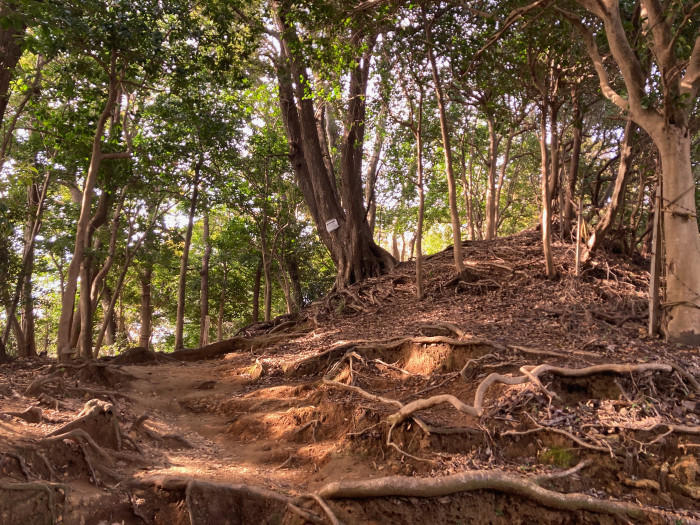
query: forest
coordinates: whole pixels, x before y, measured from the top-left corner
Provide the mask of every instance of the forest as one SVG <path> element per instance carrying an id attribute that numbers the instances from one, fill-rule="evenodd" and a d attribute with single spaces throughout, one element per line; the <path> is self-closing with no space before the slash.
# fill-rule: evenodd
<path id="1" fill-rule="evenodd" d="M 0 0 L 0 523 L 150 524 L 277 523 L 692 523 L 700 521 L 700 152 L 700 3 L 689 0 L 416 0 Z"/>

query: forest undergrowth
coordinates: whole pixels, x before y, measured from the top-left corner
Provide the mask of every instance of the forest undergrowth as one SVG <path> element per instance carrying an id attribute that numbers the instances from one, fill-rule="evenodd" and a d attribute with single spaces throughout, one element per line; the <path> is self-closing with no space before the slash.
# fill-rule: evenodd
<path id="1" fill-rule="evenodd" d="M 455 277 L 451 248 L 424 260 L 426 299 L 415 300 L 414 262 L 401 263 L 390 273 L 331 293 L 299 314 L 247 327 L 232 339 L 170 354 L 156 354 L 140 347 L 96 362 L 60 364 L 48 359 L 17 360 L 0 368 L 0 523 L 136 523 L 159 524 L 267 523 L 696 523 L 700 518 L 700 356 L 696 348 L 669 345 L 646 335 L 648 272 L 616 255 L 595 256 L 578 277 L 574 275 L 574 246 L 555 242 L 556 279 L 545 278 L 538 231 L 527 231 L 507 238 L 464 242 L 465 271 Z"/>

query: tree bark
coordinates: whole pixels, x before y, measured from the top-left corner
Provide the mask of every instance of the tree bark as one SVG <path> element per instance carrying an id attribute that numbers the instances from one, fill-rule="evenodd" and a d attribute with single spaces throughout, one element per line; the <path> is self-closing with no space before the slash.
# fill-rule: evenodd
<path id="1" fill-rule="evenodd" d="M 73 256 L 67 272 L 59 322 L 57 343 L 58 347 L 59 360 L 66 361 L 73 352 L 71 342 L 71 328 L 79 275 L 87 247 L 88 237 L 88 228 L 91 218 L 91 206 L 100 165 L 104 157 L 101 148 L 101 143 L 107 120 L 112 113 L 117 100 L 117 82 L 115 77 L 111 75 L 108 91 L 108 95 L 102 112 L 97 122 L 96 129 L 93 139 L 90 163 L 86 177 L 82 195 L 80 214 L 76 229 L 76 233 Z M 114 58 L 112 66 L 114 69 Z"/>
<path id="2" fill-rule="evenodd" d="M 205 210 L 203 220 L 203 228 L 202 241 L 205 247 L 202 259 L 202 266 L 200 274 L 200 327 L 199 348 L 209 343 L 209 335 L 207 329 L 207 324 L 206 320 L 209 315 L 209 265 L 212 248 L 211 245 L 209 231 L 209 214 Z"/>
<path id="3" fill-rule="evenodd" d="M 372 48 L 376 37 L 365 38 L 359 33 L 352 34 L 351 41 L 358 49 L 367 44 L 363 53 L 351 70 L 348 85 L 348 105 L 342 142 L 340 163 L 341 177 L 340 194 L 335 184 L 335 174 L 328 171 L 324 161 L 316 121 L 312 97 L 307 96 L 311 86 L 306 66 L 299 52 L 301 45 L 294 25 L 286 22 L 288 6 L 286 2 L 273 2 L 274 18 L 281 35 L 281 55 L 275 64 L 279 83 L 281 111 L 290 148 L 290 157 L 302 194 L 317 227 L 318 234 L 328 249 L 337 269 L 336 287 L 341 288 L 365 278 L 378 275 L 392 268 L 395 263 L 394 259 L 374 242 L 368 222 L 363 196 L 361 175 L 367 86 Z M 339 225 L 332 233 L 327 231 L 326 222 L 334 219 Z"/>
<path id="4" fill-rule="evenodd" d="M 34 247 L 34 243 L 32 238 L 34 227 L 34 219 L 36 215 L 40 199 L 40 189 L 38 184 L 30 184 L 27 189 L 27 200 L 28 214 L 24 231 L 25 261 L 24 281 L 22 293 L 22 309 L 21 326 L 24 337 L 24 344 L 22 348 L 18 348 L 19 355 L 27 357 L 36 356 L 36 344 L 34 310 L 33 291 Z"/>
<path id="5" fill-rule="evenodd" d="M 463 262 L 461 238 L 461 228 L 457 205 L 456 187 L 452 162 L 452 156 L 449 131 L 444 96 L 442 86 L 438 71 L 432 43 L 432 38 L 429 24 L 426 19 L 425 24 L 425 32 L 428 43 L 428 58 L 430 63 L 434 87 L 439 113 L 439 117 L 445 164 L 448 189 L 449 205 L 452 225 L 453 241 L 453 252 L 456 272 L 460 273 L 464 267 Z"/>
<path id="6" fill-rule="evenodd" d="M 146 265 L 140 277 L 141 292 L 140 307 L 140 320 L 139 339 L 138 346 L 148 349 L 150 348 L 150 343 L 152 328 L 152 280 L 153 266 L 149 261 Z"/>
<path id="7" fill-rule="evenodd" d="M 415 131 L 417 172 L 417 185 L 419 201 L 417 222 L 415 239 L 416 261 L 416 295 L 419 300 L 423 299 L 425 295 L 423 283 L 423 262 L 422 241 L 425 203 L 423 161 L 422 122 L 423 98 L 423 92 L 421 88 L 420 92 L 417 111 L 417 127 Z"/>
<path id="8" fill-rule="evenodd" d="M 551 201 L 550 194 L 548 153 L 547 144 L 547 112 L 548 105 L 546 100 L 541 104 L 540 127 L 541 178 L 541 197 L 542 203 L 541 224 L 543 248 L 543 252 L 545 263 L 545 270 L 548 278 L 553 278 L 556 276 L 551 247 Z"/>
<path id="9" fill-rule="evenodd" d="M 571 233 L 571 226 L 573 214 L 574 198 L 575 191 L 578 178 L 578 172 L 583 133 L 583 124 L 579 97 L 576 86 L 571 87 L 571 97 L 573 108 L 573 137 L 572 150 L 566 188 L 566 197 L 562 214 L 562 221 L 563 225 L 562 230 L 564 237 L 570 237 Z"/>
<path id="10" fill-rule="evenodd" d="M 499 140 L 496 134 L 494 117 L 489 116 L 487 119 L 489 135 L 488 161 L 489 161 L 488 169 L 486 199 L 486 240 L 494 239 L 496 235 L 497 215 L 496 190 L 496 177 Z"/>
<path id="11" fill-rule="evenodd" d="M 8 26 L 0 28 L 0 129 L 2 129 L 3 119 L 10 95 L 9 90 L 9 86 L 15 69 L 22 54 L 23 41 L 26 28 L 26 24 L 22 15 L 12 17 L 17 6 L 17 2 L 10 1 L 0 3 L 0 18 L 5 19 L 10 16 Z"/>
<path id="12" fill-rule="evenodd" d="M 589 260 L 591 255 L 600 245 L 612 226 L 619 210 L 622 206 L 626 184 L 628 180 L 633 158 L 633 145 L 636 135 L 636 125 L 629 119 L 625 127 L 623 140 L 620 146 L 619 163 L 613 191 L 610 201 L 606 208 L 604 216 L 597 225 L 587 243 L 582 255 L 581 260 L 584 264 Z"/>
<path id="13" fill-rule="evenodd" d="M 259 322 L 259 303 L 260 293 L 262 274 L 262 270 L 263 262 L 262 264 L 262 257 L 258 264 L 254 278 L 253 288 L 252 307 L 252 312 L 251 314 L 252 322 L 255 323 Z"/>
<path id="14" fill-rule="evenodd" d="M 193 229 L 194 219 L 199 191 L 199 180 L 202 163 L 200 158 L 195 167 L 195 173 L 188 217 L 188 221 L 181 260 L 179 277 L 175 335 L 175 351 L 180 350 L 184 348 L 184 341 L 183 337 L 184 325 L 184 314 L 186 294 L 186 286 L 188 261 Z"/>

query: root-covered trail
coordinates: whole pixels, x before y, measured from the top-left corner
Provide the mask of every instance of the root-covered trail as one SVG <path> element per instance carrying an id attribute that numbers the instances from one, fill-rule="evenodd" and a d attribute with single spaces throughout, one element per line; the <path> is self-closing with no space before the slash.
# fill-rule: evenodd
<path id="1" fill-rule="evenodd" d="M 511 238 L 465 244 L 466 270 L 456 278 L 451 272 L 451 251 L 431 256 L 425 263 L 427 299 L 418 302 L 413 298 L 412 263 L 402 263 L 392 274 L 358 284 L 310 306 L 300 318 L 257 325 L 229 342 L 169 356 L 133 352 L 114 361 L 64 367 L 46 362 L 17 362 L 1 369 L 0 397 L 0 522 L 5 523 L 288 523 L 509 523 L 691 522 L 700 519 L 700 384 L 699 349 L 672 347 L 644 336 L 646 275 L 637 268 L 612 260 L 596 259 L 579 280 L 569 274 L 573 259 L 572 246 L 555 245 L 560 280 L 544 279 L 537 233 L 527 232 Z M 22 492 L 24 504 L 15 504 L 10 495 Z"/>

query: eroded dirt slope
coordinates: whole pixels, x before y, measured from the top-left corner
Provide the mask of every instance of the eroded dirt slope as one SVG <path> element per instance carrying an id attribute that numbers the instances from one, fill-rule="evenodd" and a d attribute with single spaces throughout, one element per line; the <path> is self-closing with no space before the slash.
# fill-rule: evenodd
<path id="1" fill-rule="evenodd" d="M 559 280 L 544 278 L 537 232 L 526 232 L 504 240 L 465 243 L 466 272 L 455 277 L 450 249 L 426 260 L 427 299 L 414 300 L 413 263 L 402 263 L 391 275 L 361 283 L 310 306 L 299 318 L 252 326 L 237 338 L 202 349 L 162 356 L 136 349 L 116 360 L 61 366 L 48 360 L 0 364 L 0 523 L 147 523 L 158 524 L 265 523 L 573 523 L 693 523 L 700 519 L 700 406 L 700 360 L 698 348 L 673 347 L 645 336 L 646 272 L 613 257 L 595 259 L 579 279 L 573 276 L 573 246 L 555 244 Z"/>

